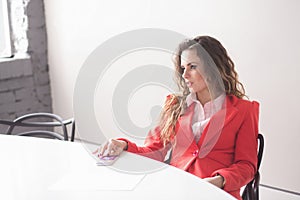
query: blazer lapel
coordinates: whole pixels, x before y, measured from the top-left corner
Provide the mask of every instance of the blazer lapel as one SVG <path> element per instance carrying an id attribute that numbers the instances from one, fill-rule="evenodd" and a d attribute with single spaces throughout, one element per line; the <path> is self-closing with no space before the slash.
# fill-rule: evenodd
<path id="1" fill-rule="evenodd" d="M 178 129 L 176 132 L 176 139 L 179 144 L 180 142 L 180 145 L 185 146 L 186 146 L 187 149 L 193 142 L 195 146 L 196 145 L 198 145 L 195 142 L 191 124 L 193 116 L 195 104 L 192 104 L 186 111 L 184 115 L 180 116 L 179 120 L 178 121 L 179 124 Z"/>

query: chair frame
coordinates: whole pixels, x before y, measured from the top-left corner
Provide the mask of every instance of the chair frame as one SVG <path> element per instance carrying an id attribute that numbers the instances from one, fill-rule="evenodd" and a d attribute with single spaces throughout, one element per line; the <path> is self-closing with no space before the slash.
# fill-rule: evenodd
<path id="1" fill-rule="evenodd" d="M 257 170 L 257 171 L 254 177 L 246 186 L 242 194 L 242 199 L 245 200 L 259 200 L 259 188 L 260 178 L 259 167 L 260 167 L 263 154 L 264 146 L 264 139 L 263 135 L 259 133 L 258 136 L 259 145 L 257 157 L 258 157 Z"/>
<path id="2" fill-rule="evenodd" d="M 14 125 L 14 123 L 15 122 L 11 121 L 0 119 L 0 124 L 10 126 Z"/>
<path id="3" fill-rule="evenodd" d="M 76 130 L 75 119 L 73 118 L 69 120 L 71 120 L 70 124 L 71 123 L 72 123 L 71 136 L 70 141 L 73 142 L 74 142 L 75 136 L 75 128 Z"/>
<path id="4" fill-rule="evenodd" d="M 6 120 L 1 120 L 0 123 L 3 122 L 2 124 L 8 125 L 9 126 L 6 132 L 6 134 L 11 135 L 15 127 L 56 127 L 61 126 L 63 131 L 63 140 L 68 141 L 68 136 L 67 127 L 65 127 L 69 124 L 72 124 L 72 135 L 71 139 L 74 138 L 73 134 L 74 136 L 75 129 L 73 131 L 73 125 L 75 127 L 73 118 L 65 120 L 64 120 L 59 116 L 55 114 L 51 113 L 45 113 L 42 112 L 38 113 L 34 113 L 26 114 L 20 117 L 19 117 L 11 122 Z M 55 138 L 59 139 L 61 137 L 57 136 L 60 134 L 50 131 L 39 130 L 37 131 L 28 131 L 23 133 L 19 133 L 15 135 L 29 135 L 34 136 L 38 135 L 37 132 L 39 132 L 44 135 L 52 136 Z M 44 118 L 53 119 L 57 121 L 49 122 L 45 122 L 27 121 L 25 120 L 32 119 L 35 118 Z"/>

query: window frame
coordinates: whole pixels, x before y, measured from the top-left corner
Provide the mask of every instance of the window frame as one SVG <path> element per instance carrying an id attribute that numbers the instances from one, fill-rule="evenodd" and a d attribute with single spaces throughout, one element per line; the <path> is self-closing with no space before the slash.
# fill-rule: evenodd
<path id="1" fill-rule="evenodd" d="M 12 44 L 11 37 L 9 13 L 8 0 L 0 0 L 0 42 L 1 40 L 0 47 L 0 58 L 8 58 L 13 56 L 12 51 Z"/>

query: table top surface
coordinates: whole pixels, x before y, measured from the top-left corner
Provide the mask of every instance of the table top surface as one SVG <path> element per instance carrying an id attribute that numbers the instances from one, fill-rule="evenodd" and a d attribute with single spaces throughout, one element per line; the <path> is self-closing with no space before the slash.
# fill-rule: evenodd
<path id="1" fill-rule="evenodd" d="M 32 200 L 39 199 L 70 199 L 74 200 L 81 199 L 133 199 L 194 199 L 198 198 L 203 199 L 234 199 L 231 195 L 193 175 L 176 168 L 148 158 L 127 152 L 123 152 L 116 162 L 111 166 L 97 166 L 95 158 L 93 158 L 87 149 L 85 144 L 55 140 L 8 135 L 0 135 L 0 156 L 1 160 L 0 171 L 0 189 L 1 187 L 0 199 L 28 199 Z"/>

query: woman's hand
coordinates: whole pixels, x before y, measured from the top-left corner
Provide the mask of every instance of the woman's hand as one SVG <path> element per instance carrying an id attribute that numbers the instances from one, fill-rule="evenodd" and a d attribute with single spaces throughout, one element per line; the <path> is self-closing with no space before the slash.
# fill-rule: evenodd
<path id="1" fill-rule="evenodd" d="M 204 180 L 220 188 L 223 188 L 225 184 L 225 181 L 223 177 L 224 176 L 218 175 L 217 176 L 205 178 L 202 180 Z"/>
<path id="2" fill-rule="evenodd" d="M 103 156 L 116 156 L 120 155 L 123 151 L 123 150 L 127 148 L 127 142 L 121 140 L 111 139 L 110 139 L 102 145 L 94 152 L 92 153 L 94 154 L 98 157 Z"/>

